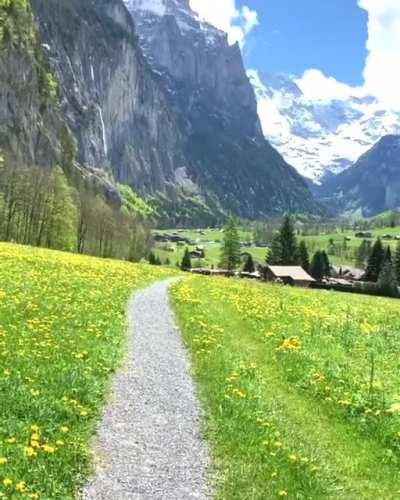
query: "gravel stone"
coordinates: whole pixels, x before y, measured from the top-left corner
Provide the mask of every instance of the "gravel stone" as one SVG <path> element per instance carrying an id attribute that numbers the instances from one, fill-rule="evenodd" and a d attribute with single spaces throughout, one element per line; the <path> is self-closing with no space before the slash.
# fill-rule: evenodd
<path id="1" fill-rule="evenodd" d="M 168 299 L 168 290 L 171 280 L 156 283 L 146 290 L 137 293 L 131 300 L 128 307 L 129 329 L 129 350 L 125 366 L 116 376 L 113 384 L 112 399 L 107 407 L 98 431 L 95 449 L 95 475 L 82 493 L 82 499 L 98 499 L 117 500 L 134 499 L 147 500 L 210 499 L 211 495 L 207 480 L 209 463 L 208 449 L 201 436 L 200 427 L 201 412 L 190 373 L 190 364 L 179 334 L 174 322 Z"/>

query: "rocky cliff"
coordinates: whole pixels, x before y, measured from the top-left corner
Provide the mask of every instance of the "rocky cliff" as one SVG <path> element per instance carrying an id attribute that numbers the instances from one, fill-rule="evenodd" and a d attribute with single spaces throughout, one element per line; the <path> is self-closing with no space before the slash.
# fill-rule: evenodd
<path id="1" fill-rule="evenodd" d="M 400 209 L 400 135 L 389 135 L 384 137 L 371 149 L 366 153 L 351 167 L 347 170 L 326 180 L 316 191 L 317 195 L 332 209 L 339 213 L 357 213 L 364 216 L 372 216 L 387 210 Z"/>
<path id="2" fill-rule="evenodd" d="M 264 139 L 257 113 L 257 105 L 253 89 L 247 77 L 238 44 L 229 46 L 226 34 L 200 20 L 190 7 L 188 0 L 126 0 L 126 4 L 134 19 L 139 36 L 139 42 L 154 72 L 158 74 L 171 108 L 177 114 L 186 156 L 189 160 L 182 171 L 183 176 L 190 179 L 208 201 L 218 204 L 225 209 L 247 217 L 254 218 L 273 213 L 281 213 L 287 210 L 308 212 L 318 210 L 301 178 Z"/>
<path id="3" fill-rule="evenodd" d="M 257 217 L 285 211 L 318 212 L 319 208 L 300 177 L 264 139 L 258 119 L 254 94 L 244 70 L 239 46 L 228 46 L 226 35 L 198 20 L 185 0 L 133 0 L 127 3 L 128 11 L 122 0 L 44 0 L 14 1 L 10 4 L 18 10 L 13 26 L 22 39 L 18 43 L 9 36 L 2 35 L 11 18 L 9 11 L 4 11 L 0 21 L 2 49 L 0 56 L 0 147 L 25 162 L 50 165 L 68 161 L 114 182 L 127 184 L 168 211 L 163 213 L 175 223 L 183 220 L 190 224 L 193 212 L 198 222 L 206 216 L 208 222 L 229 212 L 246 217 Z"/>

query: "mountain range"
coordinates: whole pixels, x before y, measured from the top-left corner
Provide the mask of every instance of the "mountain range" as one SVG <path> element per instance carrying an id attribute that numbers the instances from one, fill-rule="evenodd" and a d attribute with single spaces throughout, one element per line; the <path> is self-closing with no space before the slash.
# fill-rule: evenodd
<path id="1" fill-rule="evenodd" d="M 257 218 L 288 211 L 317 214 L 323 211 L 310 192 L 305 181 L 264 138 L 258 116 L 255 95 L 245 70 L 239 45 L 228 45 L 227 35 L 201 20 L 190 8 L 188 0 L 68 0 L 31 0 L 16 7 L 12 36 L 2 41 L 3 49 L 0 55 L 0 147 L 10 161 L 37 165 L 69 164 L 104 187 L 108 197 L 118 202 L 117 183 L 126 184 L 157 206 L 160 214 L 172 224 L 209 223 L 218 221 L 230 213 L 247 218 Z"/>
<path id="2" fill-rule="evenodd" d="M 400 134 L 400 114 L 387 109 L 372 96 L 352 96 L 340 99 L 320 100 L 306 98 L 296 78 L 281 74 L 270 74 L 249 70 L 248 74 L 256 93 L 259 113 L 265 136 L 287 161 L 295 167 L 299 173 L 317 183 L 323 182 L 325 177 L 342 172 L 353 164 L 385 135 Z"/>
<path id="3" fill-rule="evenodd" d="M 400 135 L 387 135 L 381 139 L 350 168 L 335 176 L 331 176 L 320 186 L 315 187 L 316 194 L 333 213 L 364 216 L 372 216 L 388 210 L 396 210 L 400 208 Z"/>
<path id="4" fill-rule="evenodd" d="M 0 150 L 8 161 L 23 165 L 63 166 L 72 176 L 76 173 L 101 190 L 112 204 L 122 203 L 118 185 L 128 185 L 156 209 L 160 223 L 168 225 L 218 224 L 230 213 L 250 220 L 290 212 L 318 215 L 326 214 L 325 204 L 331 213 L 355 213 L 370 214 L 400 206 L 396 190 L 400 183 L 397 160 L 400 114 L 386 109 L 372 96 L 356 96 L 328 101 L 306 98 L 297 79 L 291 76 L 267 74 L 245 69 L 239 44 L 230 45 L 226 34 L 199 18 L 186 0 L 34 0 L 19 2 L 12 0 L 6 15 L 0 11 L 0 22 L 5 23 L 0 32 Z"/>

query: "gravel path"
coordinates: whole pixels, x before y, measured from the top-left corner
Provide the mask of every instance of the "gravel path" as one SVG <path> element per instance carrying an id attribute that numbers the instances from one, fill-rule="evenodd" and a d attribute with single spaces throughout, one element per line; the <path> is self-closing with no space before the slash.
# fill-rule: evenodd
<path id="1" fill-rule="evenodd" d="M 204 499 L 211 498 L 206 478 L 209 461 L 207 448 L 200 435 L 199 415 L 200 410 L 190 373 L 190 366 L 178 332 L 174 323 L 168 300 L 169 280 L 158 283 L 139 293 L 130 301 L 128 310 L 130 339 L 128 357 L 125 367 L 117 374 L 113 387 L 113 396 L 100 425 L 95 449 L 96 463 L 95 476 L 83 491 L 83 499 L 123 500 L 128 499 L 154 500 L 161 499 L 175 500 Z"/>

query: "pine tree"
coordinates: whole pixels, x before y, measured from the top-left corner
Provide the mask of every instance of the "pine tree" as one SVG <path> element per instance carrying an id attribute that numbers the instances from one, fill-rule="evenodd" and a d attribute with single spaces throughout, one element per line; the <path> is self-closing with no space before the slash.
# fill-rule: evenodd
<path id="1" fill-rule="evenodd" d="M 381 240 L 378 238 L 373 246 L 370 257 L 369 257 L 365 276 L 365 280 L 373 282 L 377 282 L 380 273 L 382 269 L 383 263 L 384 263 L 385 253 Z"/>
<path id="2" fill-rule="evenodd" d="M 357 268 L 364 269 L 371 252 L 371 243 L 367 240 L 363 240 L 359 247 L 357 249 L 355 254 L 356 266 Z"/>
<path id="3" fill-rule="evenodd" d="M 282 263 L 284 265 L 296 265 L 298 262 L 298 248 L 294 225 L 291 215 L 285 215 L 280 231 L 280 236 Z"/>
<path id="4" fill-rule="evenodd" d="M 326 251 L 322 251 L 321 253 L 324 264 L 324 273 L 323 271 L 324 276 L 329 277 L 331 276 L 331 267 L 328 255 L 327 255 Z"/>
<path id="5" fill-rule="evenodd" d="M 318 281 L 321 281 L 324 276 L 325 269 L 326 267 L 326 263 L 323 255 L 321 251 L 317 251 L 314 255 L 310 266 L 310 273 L 312 277 Z"/>
<path id="6" fill-rule="evenodd" d="M 282 258 L 282 250 L 281 237 L 279 233 L 278 233 L 274 235 L 270 249 L 266 256 L 266 262 L 271 265 L 279 265 L 283 263 Z"/>
<path id="7" fill-rule="evenodd" d="M 255 267 L 253 259 L 251 254 L 248 254 L 243 268 L 243 271 L 249 273 L 254 273 L 255 269 Z"/>
<path id="8" fill-rule="evenodd" d="M 303 269 L 307 272 L 309 271 L 310 265 L 309 255 L 308 250 L 306 244 L 304 240 L 302 240 L 299 245 L 298 252 L 298 259 L 299 263 Z"/>
<path id="9" fill-rule="evenodd" d="M 151 265 L 156 265 L 156 257 L 154 253 L 152 252 L 150 252 L 148 256 L 148 263 Z"/>
<path id="10" fill-rule="evenodd" d="M 394 258 L 394 271 L 397 282 L 400 287 L 400 240 L 397 245 L 397 246 Z"/>
<path id="11" fill-rule="evenodd" d="M 236 222 L 233 218 L 230 218 L 224 228 L 224 232 L 222 245 L 221 250 L 221 265 L 225 268 L 230 271 L 235 270 L 239 265 L 241 261 L 241 246 L 239 234 Z"/>
<path id="12" fill-rule="evenodd" d="M 392 262 L 392 254 L 390 246 L 389 245 L 386 249 L 384 257 L 384 262 Z"/>
<path id="13" fill-rule="evenodd" d="M 380 273 L 378 279 L 378 287 L 381 293 L 387 296 L 394 297 L 399 295 L 397 286 L 397 282 L 394 271 L 391 261 L 386 260 L 383 265 Z"/>
<path id="14" fill-rule="evenodd" d="M 180 267 L 182 271 L 189 271 L 192 267 L 190 253 L 188 248 L 186 247 L 184 255 L 181 262 Z"/>

